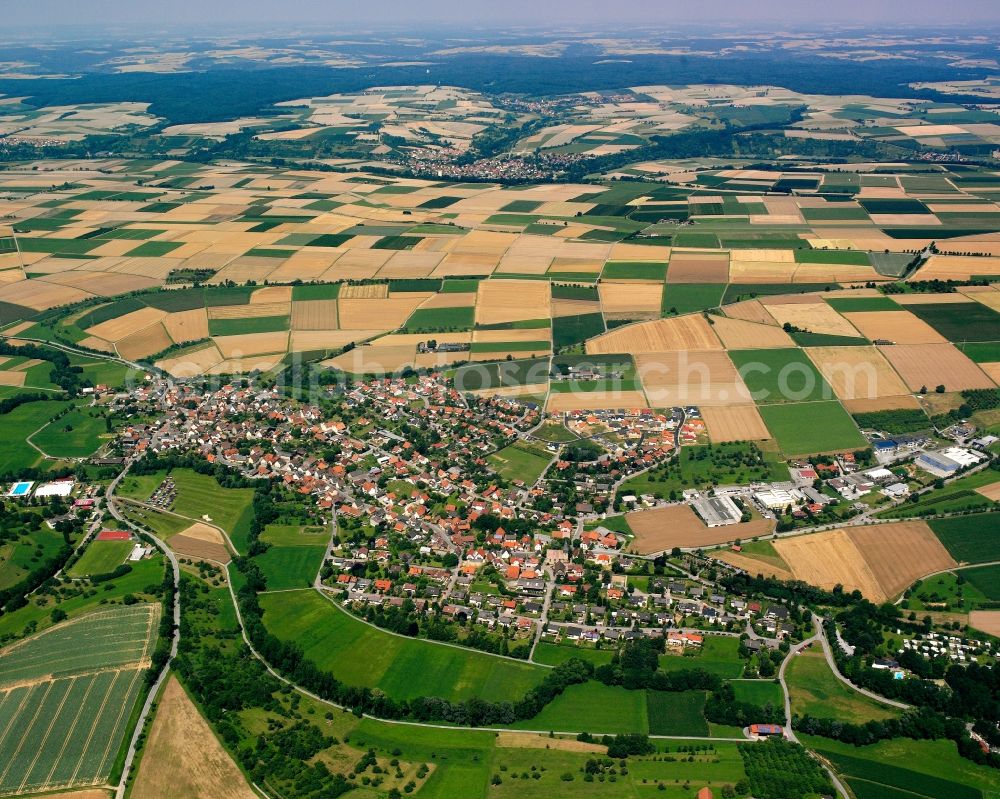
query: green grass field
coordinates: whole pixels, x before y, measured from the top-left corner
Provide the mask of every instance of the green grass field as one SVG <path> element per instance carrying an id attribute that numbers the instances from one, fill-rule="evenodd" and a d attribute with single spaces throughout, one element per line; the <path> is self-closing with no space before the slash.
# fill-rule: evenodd
<path id="1" fill-rule="evenodd" d="M 239 548 L 238 540 L 241 524 L 245 521 L 253 496 L 253 489 L 223 489 L 213 477 L 200 474 L 188 469 L 175 469 L 171 473 L 177 488 L 177 498 L 170 510 L 200 521 L 203 516 L 208 516 L 212 522 L 234 537 L 234 544 Z"/>
<path id="2" fill-rule="evenodd" d="M 527 484 L 533 484 L 540 476 L 554 456 L 539 447 L 518 442 L 488 457 L 488 461 L 501 476 L 508 480 L 521 479 Z"/>
<path id="3" fill-rule="evenodd" d="M 985 566 L 972 569 L 966 569 L 961 572 L 967 583 L 983 594 L 988 601 L 1000 601 L 1000 566 Z"/>
<path id="4" fill-rule="evenodd" d="M 783 349 L 730 351 L 730 356 L 757 403 L 807 402 L 834 398 L 833 391 L 806 355 L 800 349 Z"/>
<path id="5" fill-rule="evenodd" d="M 976 563 L 1000 560 L 1000 540 L 995 533 L 1000 525 L 1000 511 L 941 519 L 930 520 L 929 524 L 936 535 L 955 560 L 961 563 Z"/>
<path id="6" fill-rule="evenodd" d="M 164 571 L 164 560 L 160 554 L 131 565 L 131 572 L 106 584 L 113 587 L 96 592 L 87 592 L 63 599 L 57 606 L 72 619 L 89 612 L 121 604 L 123 595 L 132 594 L 138 598 L 153 601 L 153 597 L 145 595 L 145 588 L 162 582 Z M 52 627 L 51 612 L 55 604 L 50 597 L 35 594 L 26 606 L 0 616 L 0 640 L 22 636 L 27 632 L 38 631 Z"/>
<path id="7" fill-rule="evenodd" d="M 41 455 L 26 442 L 26 437 L 48 423 L 55 414 L 70 406 L 70 402 L 45 400 L 21 405 L 10 412 L 0 417 L 0 473 L 15 473 L 20 470 L 36 466 L 41 461 Z"/>
<path id="8" fill-rule="evenodd" d="M 64 458 L 80 458 L 89 457 L 104 443 L 105 437 L 109 436 L 104 415 L 100 412 L 84 406 L 76 408 L 55 422 L 45 427 L 31 438 L 32 442 L 50 456 Z"/>
<path id="9" fill-rule="evenodd" d="M 898 711 L 869 699 L 842 684 L 831 671 L 821 651 L 816 644 L 813 649 L 793 657 L 786 674 L 787 681 L 794 714 L 838 719 L 842 721 L 859 724 L 867 721 L 885 719 L 899 716 Z"/>
<path id="10" fill-rule="evenodd" d="M 1000 790 L 1000 777 L 995 770 L 980 766 L 960 757 L 954 743 L 948 740 L 934 741 L 891 740 L 869 746 L 859 747 L 818 737 L 804 736 L 802 741 L 833 763 L 838 772 L 846 776 L 851 787 L 861 799 L 874 799 L 878 797 L 915 797 L 929 799 L 980 799 L 984 796 L 995 796 Z"/>
<path id="11" fill-rule="evenodd" d="M 399 699 L 423 696 L 436 696 L 455 701 L 477 696 L 489 701 L 499 701 L 521 696 L 544 677 L 544 669 L 477 652 L 389 634 L 353 618 L 313 591 L 261 595 L 266 628 L 283 640 L 294 641 L 302 647 L 306 657 L 348 684 L 381 688 L 388 695 Z"/>
<path id="12" fill-rule="evenodd" d="M 709 736 L 709 728 L 704 716 L 704 709 L 706 698 L 705 692 L 692 691 L 673 693 L 657 691 L 647 691 L 646 695 L 649 730 L 650 735 L 672 735 Z"/>
<path id="13" fill-rule="evenodd" d="M 676 284 L 666 283 L 663 288 L 661 302 L 661 314 L 666 315 L 675 313 L 680 314 L 701 311 L 719 306 L 726 288 L 726 284 Z"/>
<path id="14" fill-rule="evenodd" d="M 22 579 L 31 571 L 38 567 L 43 560 L 57 554 L 63 545 L 63 536 L 44 524 L 39 530 L 23 531 L 19 539 L 10 540 L 0 545 L 0 589 L 11 587 Z"/>
<path id="15" fill-rule="evenodd" d="M 320 538 L 318 543 L 310 545 L 272 546 L 262 554 L 255 556 L 254 560 L 266 576 L 268 590 L 282 590 L 309 587 L 315 579 L 321 565 L 326 548 L 326 538 Z"/>
<path id="16" fill-rule="evenodd" d="M 1000 341 L 1000 314 L 982 303 L 970 301 L 965 303 L 920 304 L 908 306 L 908 310 L 927 323 L 951 342 L 993 342 Z"/>
<path id="17" fill-rule="evenodd" d="M 668 672 L 693 669 L 701 669 L 728 679 L 739 677 L 743 671 L 743 660 L 738 656 L 739 639 L 735 637 L 717 636 L 705 636 L 702 648 L 691 656 L 669 655 L 662 655 L 659 659 L 660 668 Z"/>
<path id="18" fill-rule="evenodd" d="M 89 543 L 80 559 L 67 571 L 70 575 L 76 577 L 97 574 L 107 574 L 123 563 L 133 547 L 133 543 L 126 541 L 102 541 L 94 540 Z"/>
<path id="19" fill-rule="evenodd" d="M 839 298 L 835 296 L 828 296 L 826 301 L 832 308 L 840 313 L 857 312 L 889 311 L 900 310 L 901 306 L 887 296 L 879 297 L 847 297 Z"/>
<path id="20" fill-rule="evenodd" d="M 633 732 L 648 733 L 648 719 L 645 690 L 630 691 L 619 686 L 608 686 L 595 681 L 585 683 L 570 686 L 534 718 L 519 722 L 512 726 L 518 729 L 575 732 L 582 731 L 613 734 Z"/>
<path id="21" fill-rule="evenodd" d="M 735 680 L 730 683 L 734 691 L 737 700 L 761 706 L 770 705 L 774 707 L 782 707 L 784 699 L 780 684 L 770 680 Z"/>
<path id="22" fill-rule="evenodd" d="M 663 281 L 667 273 L 667 263 L 616 261 L 607 261 L 601 274 L 602 279 L 623 279 Z"/>
<path id="23" fill-rule="evenodd" d="M 459 331 L 471 330 L 474 324 L 475 307 L 453 307 L 445 308 L 417 309 L 409 318 L 403 328 L 405 332 L 413 333 L 424 332 Z"/>
<path id="24" fill-rule="evenodd" d="M 275 316 L 271 317 L 259 317 L 224 319 L 209 319 L 209 331 L 212 336 L 227 336 L 286 331 L 290 325 L 290 318 L 286 316 Z"/>
<path id="25" fill-rule="evenodd" d="M 578 658 L 592 663 L 596 666 L 603 665 L 611 662 L 616 650 L 612 649 L 595 649 L 576 646 L 575 644 L 559 644 L 542 641 L 535 647 L 534 661 L 541 664 L 555 666 L 574 658 Z"/>
<path id="26" fill-rule="evenodd" d="M 764 405 L 759 408 L 764 422 L 786 455 L 793 456 L 832 451 L 862 449 L 868 444 L 851 417 L 837 401 Z"/>

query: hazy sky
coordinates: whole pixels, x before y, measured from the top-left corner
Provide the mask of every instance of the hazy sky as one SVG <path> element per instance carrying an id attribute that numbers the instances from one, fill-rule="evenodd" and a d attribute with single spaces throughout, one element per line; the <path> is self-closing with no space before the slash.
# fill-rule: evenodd
<path id="1" fill-rule="evenodd" d="M 346 27 L 415 25 L 425 27 L 448 22 L 461 25 L 512 25 L 530 27 L 560 23 L 585 25 L 646 24 L 662 26 L 675 22 L 749 22 L 769 20 L 790 23 L 928 23 L 1000 22 L 1000 0 L 771 0 L 559 0 L 323 0 L 112 0 L 36 0 L 4 3 L 4 25 L 105 24 L 137 23 L 217 26 L 221 23 L 283 23 L 293 27 L 312 22 L 325 26 L 341 24 Z"/>

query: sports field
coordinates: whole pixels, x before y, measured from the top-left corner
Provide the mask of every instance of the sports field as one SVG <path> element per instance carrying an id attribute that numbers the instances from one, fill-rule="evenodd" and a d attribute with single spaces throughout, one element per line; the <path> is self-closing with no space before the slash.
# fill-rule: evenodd
<path id="1" fill-rule="evenodd" d="M 103 784 L 107 779 L 125 734 L 132 709 L 142 687 L 142 676 L 155 641 L 160 606 L 141 604 L 97 612 L 63 624 L 14 645 L 0 653 L 0 781 L 0 796 Z"/>
<path id="2" fill-rule="evenodd" d="M 116 567 L 124 563 L 133 546 L 132 542 L 126 541 L 105 541 L 93 540 L 87 546 L 80 558 L 67 572 L 72 576 L 81 576 L 95 574 L 106 574 L 113 571 Z"/>
<path id="3" fill-rule="evenodd" d="M 261 602 L 266 627 L 282 640 L 293 641 L 301 646 L 306 657 L 348 684 L 381 688 L 390 696 L 401 699 L 435 695 L 450 700 L 463 700 L 476 696 L 489 701 L 501 701 L 521 696 L 544 677 L 544 669 L 474 651 L 393 635 L 355 619 L 312 590 L 262 595 Z"/>
<path id="4" fill-rule="evenodd" d="M 553 455 L 536 446 L 518 442 L 492 455 L 488 459 L 493 468 L 504 478 L 510 480 L 522 480 L 528 485 L 533 484 L 541 475 L 552 459 Z"/>

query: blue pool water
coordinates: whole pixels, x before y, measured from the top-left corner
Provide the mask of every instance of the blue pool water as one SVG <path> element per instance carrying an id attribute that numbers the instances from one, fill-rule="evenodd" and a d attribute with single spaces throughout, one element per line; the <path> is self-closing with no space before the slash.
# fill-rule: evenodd
<path id="1" fill-rule="evenodd" d="M 12 488 L 9 493 L 9 496 L 14 497 L 20 497 L 26 495 L 30 489 L 32 484 L 31 482 L 17 482 Z"/>

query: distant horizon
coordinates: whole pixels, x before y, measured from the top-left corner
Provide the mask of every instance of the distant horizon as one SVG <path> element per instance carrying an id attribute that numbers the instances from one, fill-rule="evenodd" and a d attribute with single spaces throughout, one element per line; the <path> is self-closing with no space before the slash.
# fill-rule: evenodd
<path id="1" fill-rule="evenodd" d="M 1000 24 L 1000 4 L 990 0 L 967 0 L 947 5 L 933 0 L 910 0 L 903 8 L 897 0 L 841 0 L 837 3 L 803 0 L 793 6 L 782 0 L 708 0 L 696 7 L 673 0 L 634 0 L 626 8 L 595 0 L 545 0 L 544 4 L 525 0 L 508 0 L 503 5 L 465 0 L 425 0 L 420 4 L 392 1 L 369 6 L 340 2 L 318 3 L 313 0 L 286 0 L 279 4 L 257 0 L 215 0 L 209 3 L 184 0 L 153 4 L 124 0 L 97 0 L 83 5 L 73 0 L 46 0 L 33 4 L 16 4 L 5 9 L 5 27 L 60 29 L 143 24 L 186 28 L 225 24 L 238 28 L 261 25 L 295 27 L 306 24 L 338 26 L 345 30 L 376 27 L 395 30 L 405 27 L 422 31 L 434 28 L 508 26 L 537 30 L 562 25 L 574 28 L 609 26 L 613 29 L 641 25 L 657 29 L 673 25 L 729 26 L 746 24 L 768 28 L 827 27 L 866 27 L 890 24 L 895 27 L 914 28 L 929 25 L 960 26 Z"/>

